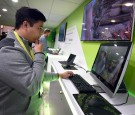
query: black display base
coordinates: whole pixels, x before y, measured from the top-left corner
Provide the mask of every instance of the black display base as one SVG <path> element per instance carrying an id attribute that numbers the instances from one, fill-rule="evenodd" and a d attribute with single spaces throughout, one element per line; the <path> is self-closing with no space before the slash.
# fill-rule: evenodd
<path id="1" fill-rule="evenodd" d="M 71 66 L 67 65 L 69 66 L 65 65 L 62 65 L 62 67 L 66 70 L 76 70 L 78 69 L 73 66 Z"/>

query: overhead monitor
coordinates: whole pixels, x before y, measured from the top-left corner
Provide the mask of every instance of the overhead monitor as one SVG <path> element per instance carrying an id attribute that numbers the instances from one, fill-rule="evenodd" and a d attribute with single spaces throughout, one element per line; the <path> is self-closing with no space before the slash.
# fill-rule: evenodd
<path id="1" fill-rule="evenodd" d="M 81 40 L 86 41 L 125 41 L 131 41 L 132 37 L 134 22 L 134 0 L 91 0 L 91 2 L 87 4 L 84 8 L 84 14 L 82 26 L 82 35 Z"/>
<path id="2" fill-rule="evenodd" d="M 96 57 L 91 71 L 94 75 L 93 77 L 105 92 L 111 97 L 113 97 L 116 93 L 117 92 L 120 85 L 122 81 L 127 67 L 131 52 L 132 47 L 132 43 L 130 42 L 119 42 L 115 43 L 104 43 L 100 45 L 98 52 Z"/>
<path id="3" fill-rule="evenodd" d="M 59 33 L 59 37 L 58 41 L 63 42 L 65 41 L 66 33 L 67 23 L 65 22 L 60 25 Z"/>

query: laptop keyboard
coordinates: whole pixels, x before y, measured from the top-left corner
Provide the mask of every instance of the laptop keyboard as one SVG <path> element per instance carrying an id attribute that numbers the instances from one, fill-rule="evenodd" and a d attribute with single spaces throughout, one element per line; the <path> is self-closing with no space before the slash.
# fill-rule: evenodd
<path id="1" fill-rule="evenodd" d="M 68 65 L 68 62 L 66 61 L 59 61 L 59 63 L 61 63 L 63 65 Z M 76 65 L 74 63 L 70 63 L 70 65 Z"/>
<path id="2" fill-rule="evenodd" d="M 67 61 L 59 61 L 59 63 L 66 65 L 67 63 Z"/>
<path id="3" fill-rule="evenodd" d="M 95 93 L 96 91 L 93 87 L 84 80 L 80 75 L 76 74 L 75 73 L 73 77 L 69 77 L 69 78 L 78 90 L 80 94 L 81 93 Z"/>

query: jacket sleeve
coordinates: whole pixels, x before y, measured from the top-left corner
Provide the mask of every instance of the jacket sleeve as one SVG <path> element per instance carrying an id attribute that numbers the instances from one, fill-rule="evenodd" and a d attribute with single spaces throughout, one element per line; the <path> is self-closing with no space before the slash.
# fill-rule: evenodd
<path id="1" fill-rule="evenodd" d="M 58 80 L 59 76 L 58 73 L 56 73 L 48 72 L 44 71 L 44 81 L 53 81 Z"/>
<path id="2" fill-rule="evenodd" d="M 22 51 L 17 48 L 12 47 L 8 46 L 6 48 L 2 48 L 0 52 L 0 80 L 8 86 L 12 88 L 25 95 L 31 96 L 39 92 L 43 78 L 42 75 L 44 71 L 44 55 L 41 53 L 39 53 L 35 54 L 35 56 L 34 61 L 32 65 L 29 64 L 25 54 L 26 53 Z"/>

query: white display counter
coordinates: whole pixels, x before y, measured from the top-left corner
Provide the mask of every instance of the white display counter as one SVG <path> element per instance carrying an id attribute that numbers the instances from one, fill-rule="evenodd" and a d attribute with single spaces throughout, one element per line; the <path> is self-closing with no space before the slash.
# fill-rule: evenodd
<path id="1" fill-rule="evenodd" d="M 61 79 L 60 77 L 59 81 L 60 85 L 68 103 L 73 115 L 84 115 L 84 114 L 80 107 L 76 101 L 73 96 L 73 94 L 78 94 L 78 92 L 76 88 L 73 84 L 69 79 Z M 135 98 L 134 98 L 131 96 L 129 96 L 127 104 L 125 104 L 121 106 L 115 106 L 115 108 L 117 108 L 122 114 L 123 115 L 135 115 Z M 111 98 L 105 93 L 100 94 L 107 100 L 111 103 L 113 104 L 117 102 L 117 104 L 119 104 L 126 101 L 127 95 L 121 94 L 116 94 L 115 98 Z M 86 71 L 84 69 L 76 67 L 79 70 L 72 70 L 75 74 L 79 74 L 80 75 L 91 85 L 97 84 L 96 83 L 91 76 L 90 73 L 86 73 Z M 52 61 L 52 67 L 55 72 L 61 73 L 65 71 L 61 65 L 58 61 Z"/>

